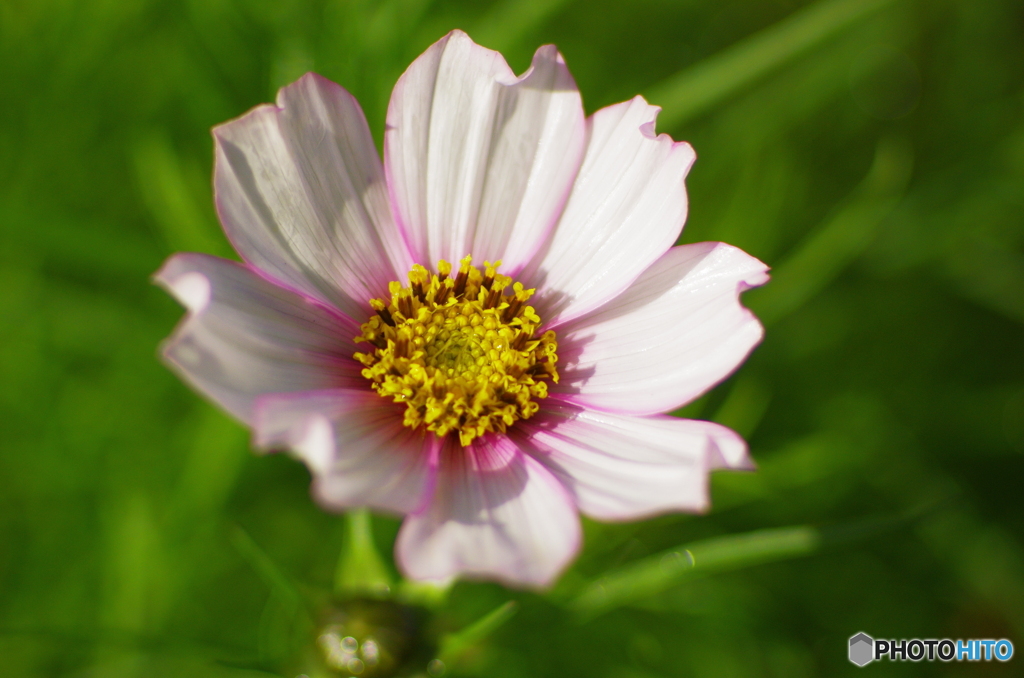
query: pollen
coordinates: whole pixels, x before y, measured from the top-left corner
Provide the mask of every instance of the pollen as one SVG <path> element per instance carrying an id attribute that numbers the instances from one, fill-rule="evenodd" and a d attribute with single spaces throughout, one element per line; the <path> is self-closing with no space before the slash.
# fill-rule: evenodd
<path id="1" fill-rule="evenodd" d="M 539 409 L 538 400 L 547 398 L 549 382 L 558 383 L 556 334 L 551 330 L 538 335 L 541 320 L 533 307 L 526 304 L 535 291 L 497 272 L 501 262 L 484 262 L 483 271 L 472 265 L 471 255 L 461 260 L 457 274 L 452 278 L 452 265 L 442 259 L 435 275 L 417 263 L 410 271 L 406 288 L 396 281 L 389 284 L 390 299 L 373 299 L 369 302 L 376 314 L 363 324 L 356 342 L 370 344 L 370 350 L 353 354 L 364 367 L 362 374 L 380 396 L 405 406 L 403 425 L 415 429 L 423 427 L 441 437 L 456 432 L 463 447 L 488 432 L 503 433 L 518 420 L 531 418 Z"/>

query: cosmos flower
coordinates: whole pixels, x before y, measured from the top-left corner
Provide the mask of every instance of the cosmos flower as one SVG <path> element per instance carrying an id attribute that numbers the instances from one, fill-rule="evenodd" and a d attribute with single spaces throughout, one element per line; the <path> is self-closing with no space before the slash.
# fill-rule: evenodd
<path id="1" fill-rule="evenodd" d="M 541 46 L 527 72 L 517 78 L 502 57 L 455 31 L 427 49 L 399 79 L 389 103 L 382 164 L 359 105 L 343 88 L 312 73 L 281 90 L 278 99 L 214 129 L 216 205 L 225 231 L 245 264 L 200 254 L 175 254 L 155 276 L 187 309 L 188 315 L 162 349 L 166 360 L 188 383 L 252 428 L 256 448 L 289 451 L 309 465 L 316 501 L 331 509 L 365 506 L 405 516 L 396 544 L 396 561 L 407 577 L 438 580 L 462 575 L 530 586 L 549 585 L 580 548 L 579 512 L 603 521 L 633 520 L 669 511 L 701 511 L 708 506 L 707 474 L 715 468 L 749 468 L 745 441 L 721 425 L 664 415 L 697 397 L 732 372 L 762 337 L 762 326 L 739 302 L 739 293 L 768 279 L 763 263 L 721 242 L 673 246 L 684 223 L 688 204 L 683 181 L 695 157 L 690 146 L 653 132 L 657 109 L 638 97 L 585 116 L 575 82 L 554 46 Z"/>

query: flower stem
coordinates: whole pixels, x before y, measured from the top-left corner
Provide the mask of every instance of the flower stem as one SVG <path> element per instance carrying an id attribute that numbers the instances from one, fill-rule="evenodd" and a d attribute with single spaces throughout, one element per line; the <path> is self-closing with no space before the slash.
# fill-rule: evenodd
<path id="1" fill-rule="evenodd" d="M 366 508 L 350 510 L 345 517 L 347 524 L 347 537 L 338 562 L 335 577 L 335 593 L 350 595 L 367 595 L 373 597 L 382 597 L 388 595 L 391 589 L 391 578 L 373 540 L 372 527 L 372 517 Z"/>

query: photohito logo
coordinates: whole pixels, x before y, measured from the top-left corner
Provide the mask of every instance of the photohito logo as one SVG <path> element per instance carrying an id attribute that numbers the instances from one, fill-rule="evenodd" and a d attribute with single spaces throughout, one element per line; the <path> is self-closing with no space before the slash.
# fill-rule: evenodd
<path id="1" fill-rule="evenodd" d="M 876 640 L 861 631 L 849 639 L 849 660 L 860 668 L 875 660 L 887 658 L 891 661 L 933 661 L 937 659 L 944 662 L 955 661 L 1007 661 L 1012 658 L 1014 650 L 1012 642 L 1006 639 L 971 639 L 967 640 L 935 639 L 924 639 Z"/>

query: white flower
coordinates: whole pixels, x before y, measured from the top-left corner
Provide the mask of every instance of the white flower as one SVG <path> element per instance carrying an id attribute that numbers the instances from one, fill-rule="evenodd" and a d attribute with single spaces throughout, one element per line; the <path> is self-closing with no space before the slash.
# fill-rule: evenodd
<path id="1" fill-rule="evenodd" d="M 578 511 L 601 520 L 630 520 L 674 510 L 699 511 L 708 506 L 707 475 L 713 468 L 749 468 L 744 440 L 723 426 L 662 415 L 699 396 L 737 367 L 763 335 L 761 325 L 739 302 L 740 291 L 767 281 L 766 266 L 736 248 L 715 242 L 673 247 L 688 211 L 683 180 L 695 157 L 690 146 L 653 133 L 657 109 L 638 97 L 585 117 L 576 85 L 554 46 L 541 47 L 525 75 L 516 78 L 502 57 L 453 31 L 412 63 L 395 88 L 388 111 L 383 165 L 357 102 L 339 86 L 311 73 L 281 90 L 278 99 L 216 129 L 216 200 L 223 228 L 246 264 L 199 254 L 173 255 L 155 278 L 190 311 L 163 351 L 168 362 L 188 382 L 251 427 L 260 449 L 288 448 L 310 467 L 317 501 L 333 509 L 363 506 L 406 515 L 395 549 L 399 566 L 410 578 L 489 577 L 513 584 L 548 585 L 580 548 Z"/>

